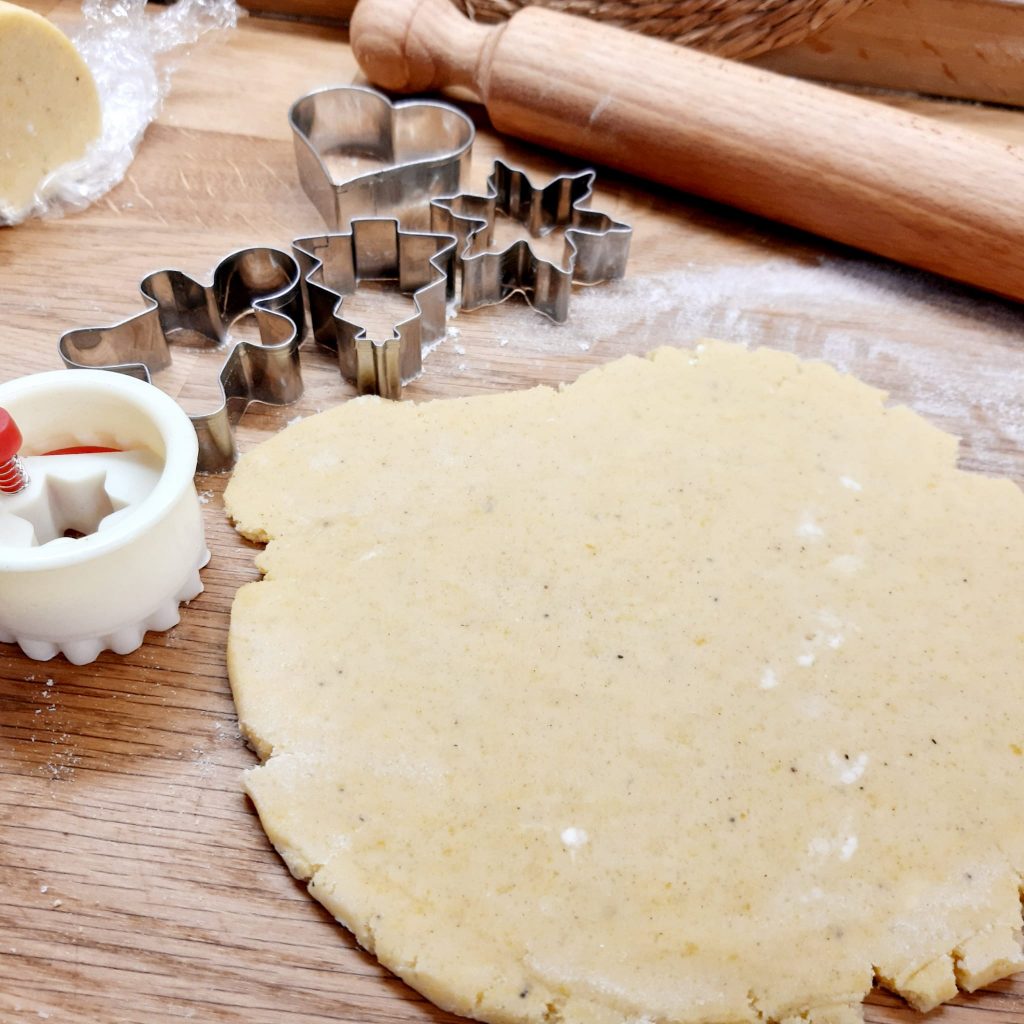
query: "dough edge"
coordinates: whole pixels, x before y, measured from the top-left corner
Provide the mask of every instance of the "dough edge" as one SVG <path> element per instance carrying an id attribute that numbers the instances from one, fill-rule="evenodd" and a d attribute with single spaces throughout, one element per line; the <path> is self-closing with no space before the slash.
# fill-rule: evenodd
<path id="1" fill-rule="evenodd" d="M 242 785 L 256 806 L 267 835 L 296 878 L 307 883 L 309 891 L 382 964 L 445 1011 L 502 1024 L 561 1024 L 566 1020 L 583 1024 L 615 1024 L 624 1020 L 654 1024 L 654 1019 L 536 982 L 527 1000 L 500 999 L 493 988 L 503 982 L 498 973 L 473 962 L 482 936 L 471 935 L 462 957 L 441 964 L 401 958 L 388 918 L 402 915 L 399 943 L 430 950 L 432 933 L 426 913 L 410 914 L 410 906 L 391 890 L 385 898 L 380 887 L 369 884 L 356 866 L 334 857 L 328 864 L 311 864 L 272 819 L 286 816 L 274 807 L 273 784 L 268 775 L 283 755 L 275 755 L 272 743 L 249 728 L 237 693 L 240 728 L 264 763 L 247 771 Z M 864 982 L 842 999 L 808 1000 L 800 1005 L 761 1007 L 756 993 L 748 993 L 747 1006 L 732 1016 L 716 1015 L 713 1024 L 799 1024 L 855 1024 L 863 1019 L 862 1000 L 869 994 L 873 980 L 901 997 L 923 1014 L 963 992 L 971 992 L 1024 969 L 1024 953 L 1021 948 L 1021 873 L 1006 859 L 1006 881 L 1013 886 L 1012 900 L 1005 892 L 998 901 L 999 911 L 991 925 L 922 960 L 884 967 L 866 964 Z M 301 434 L 305 420 L 263 443 L 258 450 L 242 457 L 242 477 L 234 476 L 225 494 L 225 508 L 240 533 L 249 540 L 269 546 L 255 560 L 265 576 L 240 588 L 235 600 L 244 602 L 253 588 L 273 579 L 261 556 L 272 547 L 277 533 L 263 512 L 247 500 L 248 474 L 257 475 L 258 462 L 280 456 Z M 933 447 L 944 447 L 949 467 L 956 468 L 959 441 L 902 405 L 886 405 L 887 394 L 819 361 L 806 361 L 781 351 L 724 345 L 747 357 L 768 353 L 768 359 L 785 359 L 800 372 L 822 373 L 843 380 L 862 393 L 871 392 L 884 414 L 913 422 L 914 429 L 926 432 Z M 440 399 L 417 404 L 401 403 L 402 415 L 413 415 L 433 403 L 500 401 L 521 391 L 504 394 Z M 528 390 L 536 394 L 560 394 L 608 371 L 610 363 L 590 370 L 556 391 L 544 385 Z M 646 359 L 654 362 L 689 354 L 688 350 L 665 345 L 642 356 L 626 356 L 619 360 Z M 347 402 L 319 416 L 346 417 L 361 403 L 379 403 L 380 399 L 368 397 Z M 357 911 L 361 893 L 372 893 L 376 912 L 368 916 Z M 1012 481 L 969 474 L 995 487 L 1017 490 Z M 236 663 L 229 636 L 228 655 L 229 678 L 234 679 Z M 476 993 L 472 1001 L 453 995 L 453 988 Z M 706 1021 L 701 1017 L 692 1017 L 687 1024 Z"/>

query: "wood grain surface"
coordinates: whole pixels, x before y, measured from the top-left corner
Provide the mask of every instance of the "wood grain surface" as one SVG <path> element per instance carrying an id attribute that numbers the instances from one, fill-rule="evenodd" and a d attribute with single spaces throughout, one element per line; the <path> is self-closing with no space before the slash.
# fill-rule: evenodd
<path id="1" fill-rule="evenodd" d="M 1024 41 L 1024 5 L 1018 0 L 875 0 L 865 8 L 805 40 L 754 59 L 754 63 L 767 68 L 816 79 L 980 100 L 1020 106 L 1024 105 L 1024 63 L 1019 59 Z"/>
<path id="2" fill-rule="evenodd" d="M 448 0 L 361 0 L 351 19 L 351 45 L 362 69 L 375 84 L 407 92 L 462 85 L 482 100 L 495 127 L 501 132 L 639 175 L 1017 300 L 1024 300 L 1024 215 L 1004 201 L 1024 180 L 1022 153 L 964 131 L 811 83 L 799 81 L 546 7 L 528 5 L 497 26 L 472 23 Z"/>
<path id="3" fill-rule="evenodd" d="M 240 775 L 256 761 L 239 737 L 223 661 L 229 608 L 236 587 L 255 576 L 252 550 L 225 522 L 221 501 L 225 477 L 198 479 L 213 559 L 203 574 L 206 591 L 183 611 L 181 624 L 125 658 L 106 654 L 91 666 L 30 662 L 13 647 L 0 645 L 0 1023 L 149 1024 L 181 1020 L 262 1024 L 452 1021 L 384 971 L 288 876 L 240 789 Z M 1024 480 L 1024 317 L 1020 309 L 623 176 L 602 171 L 594 205 L 636 226 L 628 280 L 576 294 L 569 325 L 554 328 L 517 301 L 455 318 L 449 338 L 426 359 L 424 375 L 407 392 L 411 400 L 561 382 L 623 353 L 712 334 L 826 359 L 878 386 L 964 439 L 964 465 Z M 0 231 L 0 379 L 59 367 L 55 344 L 63 329 L 112 321 L 139 308 L 137 282 L 150 270 L 171 265 L 201 276 L 235 246 L 287 243 L 322 226 L 297 183 L 285 113 L 290 102 L 312 87 L 357 77 L 344 37 L 332 30 L 249 18 L 234 34 L 198 47 L 176 78 L 173 92 L 123 184 L 84 214 Z M 304 351 L 305 396 L 291 408 L 249 411 L 239 434 L 246 450 L 288 422 L 351 397 L 326 353 Z M 931 1015 L 943 1024 L 1004 1020 L 1024 1024 L 1024 979 L 1003 982 Z M 1024 115 L 999 109 L 904 101 L 917 110 L 1015 142 L 1024 141 Z M 482 121 L 471 176 L 481 185 L 494 155 L 502 154 L 542 176 L 575 165 L 559 156 L 499 141 Z M 193 402 L 208 392 L 217 357 L 180 352 L 161 386 Z M 866 1007 L 870 1022 L 910 1022 L 918 1016 L 881 991 Z M 358 302 L 368 314 L 379 296 L 368 289 Z M 73 18 L 74 7 L 64 4 L 53 15 Z"/>
<path id="4" fill-rule="evenodd" d="M 1024 36 L 1024 4 L 1019 0 L 873 0 L 869 5 L 813 34 L 805 40 L 754 58 L 751 63 L 793 75 L 825 81 L 1024 106 L 1024 63 L 1019 59 Z M 244 0 L 243 5 L 252 12 L 346 24 L 354 8 L 354 0 Z"/>

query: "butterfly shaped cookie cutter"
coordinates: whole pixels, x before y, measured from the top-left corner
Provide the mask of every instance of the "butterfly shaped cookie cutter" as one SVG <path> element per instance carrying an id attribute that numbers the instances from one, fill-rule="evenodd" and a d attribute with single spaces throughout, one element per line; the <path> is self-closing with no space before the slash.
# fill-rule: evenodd
<path id="1" fill-rule="evenodd" d="M 545 186 L 534 185 L 526 173 L 497 159 L 487 180 L 487 195 L 458 194 L 431 200 L 431 230 L 457 236 L 456 262 L 461 278 L 461 305 L 464 311 L 502 302 L 514 293 L 523 293 L 530 305 L 557 323 L 566 321 L 573 284 L 591 285 L 624 276 L 632 234 L 632 227 L 588 208 L 596 175 L 592 170 L 556 176 Z M 493 249 L 495 221 L 501 215 L 516 221 L 535 239 L 559 229 L 564 230 L 565 249 L 560 265 L 535 255 L 529 239 L 521 238 L 500 249 Z"/>
<path id="2" fill-rule="evenodd" d="M 252 401 L 281 406 L 297 400 L 303 392 L 299 353 L 305 327 L 299 266 L 291 254 L 272 248 L 248 248 L 228 255 L 217 265 L 210 284 L 203 284 L 178 270 L 160 270 L 149 275 L 139 284 L 147 308 L 114 325 L 70 330 L 59 339 L 58 352 L 69 369 L 95 368 L 113 371 L 152 383 L 152 376 L 172 363 L 171 347 L 218 350 L 230 343 L 230 326 L 249 313 L 255 318 L 261 342 L 240 341 L 229 350 L 218 376 L 219 401 L 211 412 L 190 416 L 199 441 L 198 473 L 217 473 L 231 469 L 237 458 L 233 427 Z"/>
<path id="3" fill-rule="evenodd" d="M 446 307 L 454 293 L 453 263 L 456 240 L 451 236 L 404 230 L 394 218 L 353 219 L 350 231 L 299 238 L 292 243 L 295 255 L 301 267 L 312 335 L 318 344 L 337 353 L 340 372 L 363 394 L 377 394 L 389 398 L 401 398 L 402 386 L 421 372 L 423 348 L 443 339 L 446 328 Z M 343 315 L 344 298 L 353 294 L 361 281 L 395 281 L 401 293 L 411 296 L 416 312 L 394 325 L 388 338 L 371 338 L 364 327 Z"/>
<path id="4" fill-rule="evenodd" d="M 333 86 L 311 92 L 297 100 L 289 110 L 299 177 L 303 189 L 332 231 L 347 231 L 353 219 L 372 217 L 396 217 L 406 229 L 425 230 L 430 226 L 429 199 L 458 191 L 468 166 L 475 133 L 473 122 L 457 108 L 440 102 L 413 100 L 394 103 L 378 91 L 358 86 Z"/>

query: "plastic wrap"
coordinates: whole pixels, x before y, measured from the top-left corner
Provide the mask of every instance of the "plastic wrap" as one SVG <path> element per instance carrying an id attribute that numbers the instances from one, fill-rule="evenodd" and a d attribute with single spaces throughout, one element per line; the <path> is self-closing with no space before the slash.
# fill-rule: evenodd
<path id="1" fill-rule="evenodd" d="M 145 0 L 83 0 L 81 23 L 69 35 L 95 77 L 102 111 L 102 133 L 82 158 L 63 165 L 42 180 L 32 203 L 23 210 L 0 209 L 0 223 L 17 223 L 32 216 L 56 215 L 88 206 L 122 181 L 147 128 L 159 112 L 176 65 L 192 45 L 210 31 L 234 27 L 241 12 L 233 0 L 182 0 L 164 9 L 147 8 Z"/>

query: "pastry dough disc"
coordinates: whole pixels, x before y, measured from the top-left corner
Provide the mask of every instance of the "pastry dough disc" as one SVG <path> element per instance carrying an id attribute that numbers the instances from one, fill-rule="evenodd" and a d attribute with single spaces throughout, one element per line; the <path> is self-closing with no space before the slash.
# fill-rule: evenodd
<path id="1" fill-rule="evenodd" d="M 386 965 L 441 1007 L 491 1022 L 854 1020 L 874 975 L 921 1010 L 1021 968 L 1019 878 L 1024 862 L 1024 497 L 1014 484 L 957 470 L 956 441 L 852 378 L 784 354 L 712 343 L 693 352 L 667 349 L 591 371 L 570 387 L 417 404 L 361 399 L 293 425 L 241 461 L 226 497 L 243 534 L 270 544 L 257 558 L 266 580 L 243 587 L 233 604 L 228 665 L 242 727 L 265 762 L 245 780 L 268 834 L 296 877 Z"/>

